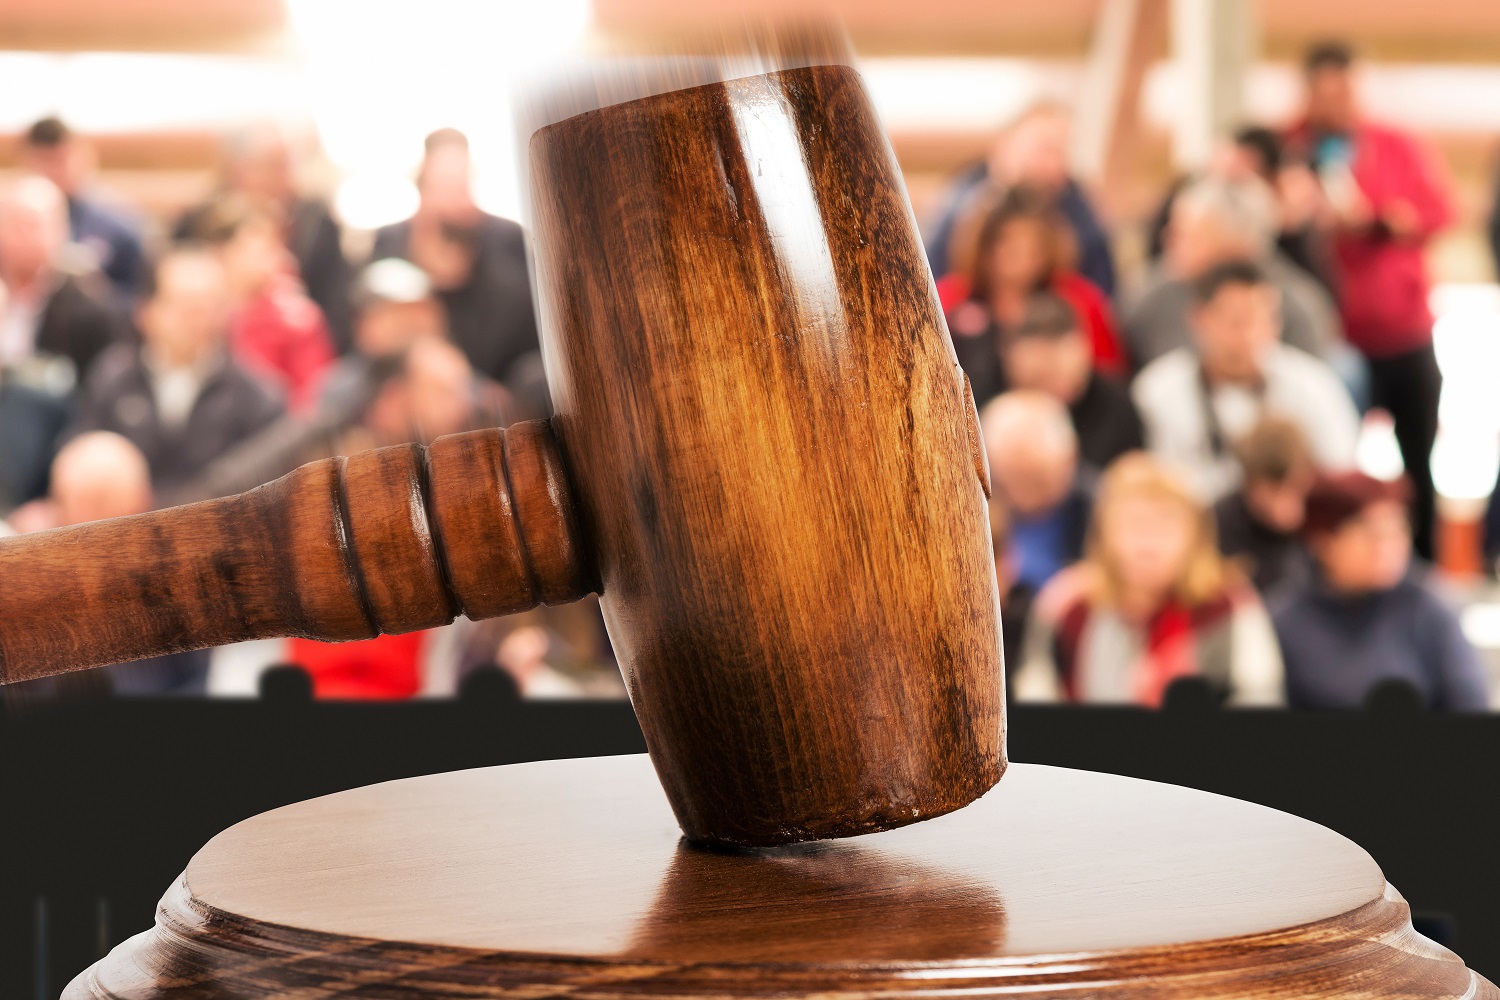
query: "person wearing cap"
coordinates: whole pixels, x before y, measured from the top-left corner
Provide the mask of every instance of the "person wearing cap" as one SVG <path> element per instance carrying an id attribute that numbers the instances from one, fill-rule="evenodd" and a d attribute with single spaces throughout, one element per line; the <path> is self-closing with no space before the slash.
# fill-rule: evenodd
<path id="1" fill-rule="evenodd" d="M 1054 292 L 1042 291 L 1031 295 L 1019 323 L 1001 333 L 1000 357 L 1011 388 L 1040 391 L 1055 398 L 1066 407 L 1076 433 L 1079 458 L 1097 470 L 1102 470 L 1121 454 L 1144 447 L 1144 432 L 1141 419 L 1127 390 L 1119 382 L 1095 368 L 1091 346 L 1072 305 Z"/>
<path id="2" fill-rule="evenodd" d="M 1273 619 L 1284 658 L 1289 705 L 1304 708 L 1358 708 L 1376 685 L 1391 681 L 1409 683 L 1429 708 L 1440 711 L 1487 711 L 1489 704 L 1486 676 L 1476 653 L 1463 634 L 1457 617 L 1412 568 L 1412 534 L 1408 513 L 1410 486 L 1405 480 L 1383 481 L 1355 471 L 1319 477 L 1308 496 L 1303 532 L 1315 559 L 1315 571 L 1306 582 L 1282 591 L 1274 602 Z"/>

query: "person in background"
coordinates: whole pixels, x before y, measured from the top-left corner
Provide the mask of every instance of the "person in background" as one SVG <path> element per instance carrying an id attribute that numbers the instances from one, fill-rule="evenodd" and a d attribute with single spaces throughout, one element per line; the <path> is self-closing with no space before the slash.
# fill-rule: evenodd
<path id="1" fill-rule="evenodd" d="M 62 265 L 68 234 L 67 202 L 63 194 L 48 178 L 27 175 L 0 188 L 0 283 L 7 292 L 0 304 L 0 368 L 11 369 L 21 380 L 53 393 L 66 395 L 86 377 L 94 361 L 116 338 L 119 327 L 106 299 L 95 290 L 87 275 L 72 274 Z"/>
<path id="2" fill-rule="evenodd" d="M 150 473 L 145 456 L 127 439 L 111 432 L 91 432 L 74 437 L 58 453 L 51 470 L 50 495 L 15 512 L 11 525 L 19 532 L 42 530 L 143 513 L 152 509 L 153 500 Z M 98 674 L 107 679 L 109 688 L 118 695 L 173 696 L 204 695 L 210 654 L 204 649 L 144 659 L 103 668 Z"/>
<path id="3" fill-rule="evenodd" d="M 174 226 L 173 239 L 180 242 L 203 242 L 209 240 L 219 222 L 220 206 L 227 200 L 250 206 L 272 218 L 280 228 L 282 237 L 297 263 L 297 275 L 308 295 L 318 306 L 339 353 L 350 347 L 351 327 L 350 284 L 352 271 L 343 253 L 340 229 L 325 201 L 299 193 L 292 148 L 284 132 L 275 124 L 263 123 L 230 133 L 223 139 L 219 183 L 207 200 L 185 213 Z"/>
<path id="4" fill-rule="evenodd" d="M 208 238 L 219 250 L 233 304 L 230 326 L 230 349 L 234 357 L 248 369 L 280 386 L 293 414 L 305 414 L 314 405 L 324 376 L 334 360 L 333 344 L 319 307 L 307 296 L 295 274 L 296 263 L 286 247 L 276 220 L 260 211 L 241 205 L 224 204 L 221 223 Z"/>
<path id="5" fill-rule="evenodd" d="M 412 218 L 377 231 L 372 258 L 404 258 L 418 265 L 428 276 L 447 314 L 450 338 L 463 350 L 476 370 L 507 387 L 531 416 L 544 417 L 550 412 L 540 361 L 538 337 L 526 261 L 524 233 L 518 223 L 482 212 L 474 201 L 471 158 L 467 138 L 455 129 L 444 129 L 427 136 L 425 157 L 417 179 L 421 202 Z"/>
<path id="6" fill-rule="evenodd" d="M 145 453 L 154 489 L 165 492 L 187 481 L 220 454 L 274 422 L 284 409 L 273 393 L 232 360 L 225 346 L 230 300 L 222 265 L 213 251 L 181 245 L 163 254 L 151 274 L 146 296 L 136 314 L 142 343 L 117 345 L 100 358 L 81 392 L 71 434 L 102 429 L 120 434 Z"/>
<path id="7" fill-rule="evenodd" d="M 1186 187 L 1173 203 L 1163 262 L 1146 279 L 1125 310 L 1123 324 L 1125 347 L 1134 365 L 1138 368 L 1191 341 L 1192 283 L 1220 264 L 1239 261 L 1257 264 L 1280 295 L 1281 340 L 1314 356 L 1326 357 L 1342 339 L 1334 301 L 1310 276 L 1275 253 L 1278 211 L 1274 195 L 1260 178 L 1248 175 L 1233 179 L 1209 176 Z"/>
<path id="8" fill-rule="evenodd" d="M 438 336 L 417 339 L 403 352 L 401 372 L 384 384 L 360 424 L 349 428 L 337 442 L 341 452 L 433 438 L 493 424 L 475 396 L 479 384 L 461 350 Z M 291 661 L 306 669 L 313 679 L 315 696 L 322 698 L 392 699 L 412 697 L 428 687 L 428 674 L 435 666 L 430 658 L 442 628 L 399 635 L 384 635 L 368 640 L 343 643 L 325 643 L 301 639 L 292 640 L 288 650 Z M 544 678 L 528 676 L 519 682 L 545 683 Z M 517 664 L 529 663 L 519 650 Z"/>
<path id="9" fill-rule="evenodd" d="M 1140 373 L 1131 389 L 1144 422 L 1148 449 L 1182 468 L 1202 501 L 1211 504 L 1240 486 L 1241 473 L 1234 448 L 1262 416 L 1275 413 L 1294 421 L 1307 437 L 1319 467 L 1336 470 L 1352 467 L 1360 420 L 1345 388 L 1326 362 L 1279 342 L 1278 293 L 1261 269 L 1250 263 L 1230 262 L 1211 268 L 1193 284 L 1191 321 L 1195 348 L 1180 347 L 1160 357 Z"/>
<path id="10" fill-rule="evenodd" d="M 1200 504 L 1184 481 L 1158 460 L 1141 452 L 1120 458 L 1101 479 L 1085 561 L 1062 574 L 1036 598 L 1027 632 L 1025 658 L 1011 685 L 1016 699 L 1159 706 L 1173 680 L 1199 676 L 1233 705 L 1272 705 L 1282 703 L 1282 668 L 1270 620 L 1254 591 L 1218 553 L 1211 513 Z"/>
<path id="11" fill-rule="evenodd" d="M 447 406 L 464 406 L 464 429 L 508 425 L 516 409 L 504 389 L 463 365 L 464 376 L 443 380 L 441 372 L 455 373 L 451 352 L 411 354 L 415 346 L 428 340 L 447 344 L 444 313 L 423 272 L 407 261 L 390 259 L 370 264 L 356 282 L 355 350 L 338 360 L 325 379 L 315 407 L 308 415 L 287 415 L 214 460 L 204 471 L 169 494 L 170 503 L 185 503 L 244 491 L 276 478 L 305 463 L 370 446 L 427 439 L 457 422 L 442 415 Z M 418 411 L 419 427 L 405 422 L 405 403 L 392 401 L 411 391 L 405 384 L 412 378 L 422 387 L 415 390 L 420 398 L 440 397 Z M 429 358 L 437 361 L 428 369 L 440 377 L 431 378 L 420 370 Z"/>
<path id="12" fill-rule="evenodd" d="M 137 221 L 125 212 L 88 192 L 88 179 L 93 160 L 91 149 L 71 131 L 60 118 L 49 116 L 34 123 L 23 135 L 20 152 L 23 169 L 49 179 L 66 196 L 71 243 L 89 253 L 89 263 L 107 278 L 123 301 L 130 302 L 140 292 L 147 265 L 143 239 Z"/>
<path id="13" fill-rule="evenodd" d="M 1410 683 L 1429 708 L 1441 711 L 1486 711 L 1489 706 L 1487 683 L 1479 658 L 1463 634 L 1455 613 L 1432 592 L 1412 565 L 1411 528 L 1407 510 L 1409 487 L 1404 481 L 1385 482 L 1355 471 L 1320 478 L 1307 497 L 1304 532 L 1316 561 L 1316 572 L 1308 580 L 1278 595 L 1273 617 L 1285 660 L 1289 703 L 1301 708 L 1358 708 L 1378 683 L 1395 680 Z"/>
<path id="14" fill-rule="evenodd" d="M 1279 587 L 1305 580 L 1310 570 L 1310 557 L 1300 535 L 1305 515 L 1306 498 L 1318 471 L 1306 436 L 1294 421 L 1269 415 L 1258 422 L 1234 448 L 1242 470 L 1242 487 L 1222 498 L 1215 506 L 1220 551 L 1239 565 L 1264 597 Z"/>
<path id="15" fill-rule="evenodd" d="M 1015 390 L 990 401 L 980 413 L 980 423 L 992 480 L 993 497 L 1005 506 L 1010 522 L 1010 551 L 1013 558 L 1014 588 L 1024 588 L 1034 593 L 1080 556 L 1091 509 L 1092 473 L 1079 469 L 1077 440 L 1066 410 L 1055 398 L 1040 392 Z"/>
<path id="16" fill-rule="evenodd" d="M 1062 219 L 1046 199 L 1030 189 L 1016 188 L 1007 193 L 986 215 L 978 233 L 969 274 L 952 274 L 939 281 L 938 288 L 959 361 L 969 376 L 976 398 L 981 402 L 1005 390 L 1005 374 L 1000 364 L 999 348 L 1007 330 L 1022 322 L 1030 298 L 1040 291 L 1050 291 L 1070 302 L 1087 337 L 1096 365 L 1111 373 L 1122 370 L 1123 354 L 1107 301 L 1095 286 L 1069 269 L 1067 237 Z"/>
<path id="17" fill-rule="evenodd" d="M 1304 160 L 1288 155 L 1280 136 L 1270 128 L 1250 124 L 1237 129 L 1230 140 L 1218 146 L 1203 176 L 1184 176 L 1175 181 L 1148 224 L 1148 258 L 1158 262 L 1164 253 L 1174 200 L 1195 181 L 1206 175 L 1232 180 L 1257 176 L 1276 195 L 1279 211 L 1279 230 L 1275 246 L 1280 255 L 1315 279 L 1332 296 L 1335 292 L 1330 246 L 1323 230 L 1315 223 L 1319 198 L 1316 177 Z"/>
<path id="18" fill-rule="evenodd" d="M 1304 60 L 1305 108 L 1303 119 L 1288 132 L 1288 144 L 1301 152 L 1321 179 L 1323 223 L 1332 235 L 1334 269 L 1339 289 L 1339 305 L 1347 338 L 1368 360 L 1371 404 L 1389 411 L 1412 489 L 1415 548 L 1424 559 L 1432 559 L 1435 499 L 1429 460 L 1438 427 L 1438 405 L 1442 381 L 1432 343 L 1433 318 L 1428 305 L 1430 286 L 1423 255 L 1430 240 L 1453 219 L 1449 182 L 1439 162 L 1408 135 L 1363 117 L 1356 103 L 1353 80 L 1354 56 L 1348 45 L 1335 42 L 1312 46 Z"/>
<path id="19" fill-rule="evenodd" d="M 1119 381 L 1094 369 L 1092 350 L 1071 304 L 1051 292 L 1037 292 L 1030 299 L 1020 322 L 1005 331 L 1000 349 L 1003 370 L 1011 388 L 1045 392 L 1066 406 L 1078 441 L 1079 457 L 1095 470 L 1102 470 L 1120 455 L 1144 447 L 1144 428 L 1128 391 Z"/>
<path id="20" fill-rule="evenodd" d="M 973 166 L 957 179 L 928 241 L 928 256 L 932 274 L 941 277 L 954 269 L 950 249 L 962 218 L 972 210 L 972 202 L 1021 185 L 1039 191 L 1066 220 L 1077 252 L 1077 271 L 1110 298 L 1115 294 L 1116 274 L 1108 236 L 1080 183 L 1070 175 L 1068 161 L 1071 118 L 1066 108 L 1053 102 L 1040 102 L 1021 114 L 1001 135 L 986 160 Z"/>
<path id="21" fill-rule="evenodd" d="M 56 443 L 67 422 L 69 414 L 68 398 L 12 380 L 4 370 L 0 368 L 0 517 L 15 508 L 41 496 L 46 492 L 49 469 L 56 451 Z"/>
<path id="22" fill-rule="evenodd" d="M 1034 595 L 1029 588 L 1016 587 L 1016 561 L 1011 542 L 1011 518 L 1003 500 L 991 496 L 988 506 L 990 530 L 997 586 L 1000 597 L 1002 632 L 1002 643 L 1007 677 L 1020 665 L 1024 646 L 1025 627 Z"/>

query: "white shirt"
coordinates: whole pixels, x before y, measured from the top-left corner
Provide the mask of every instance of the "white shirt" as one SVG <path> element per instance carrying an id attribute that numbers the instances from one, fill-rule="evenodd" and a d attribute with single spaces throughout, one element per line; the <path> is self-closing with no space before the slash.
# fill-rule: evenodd
<path id="1" fill-rule="evenodd" d="M 1132 395 L 1143 421 L 1148 450 L 1181 468 L 1204 502 L 1213 502 L 1239 487 L 1242 473 L 1232 451 L 1232 444 L 1249 432 L 1263 415 L 1272 414 L 1292 420 L 1302 428 L 1317 463 L 1328 471 L 1352 468 L 1360 423 L 1358 415 L 1346 389 L 1326 362 L 1284 344 L 1274 344 L 1270 350 L 1265 367 L 1263 392 L 1247 386 L 1217 384 L 1211 390 L 1211 403 L 1225 446 L 1215 453 L 1203 401 L 1203 388 L 1196 352 L 1187 348 L 1174 349 L 1143 368 L 1132 385 Z"/>

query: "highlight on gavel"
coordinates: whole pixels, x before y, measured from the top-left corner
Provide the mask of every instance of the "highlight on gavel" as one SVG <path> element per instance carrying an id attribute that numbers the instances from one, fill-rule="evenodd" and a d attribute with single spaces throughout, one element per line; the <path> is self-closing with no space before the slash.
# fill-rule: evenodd
<path id="1" fill-rule="evenodd" d="M 868 833 L 947 813 L 983 795 L 1005 770 L 1000 620 L 986 509 L 988 481 L 973 402 L 949 341 L 898 167 L 856 71 L 842 62 L 802 58 L 786 68 L 685 86 L 668 72 L 617 101 L 618 80 L 555 91 L 551 117 L 530 139 L 533 263 L 553 418 L 318 461 L 240 496 L 0 540 L 0 679 L 11 682 L 180 650 L 280 635 L 340 642 L 501 615 L 598 592 L 613 645 L 655 767 L 682 829 L 694 841 L 753 846 Z"/>

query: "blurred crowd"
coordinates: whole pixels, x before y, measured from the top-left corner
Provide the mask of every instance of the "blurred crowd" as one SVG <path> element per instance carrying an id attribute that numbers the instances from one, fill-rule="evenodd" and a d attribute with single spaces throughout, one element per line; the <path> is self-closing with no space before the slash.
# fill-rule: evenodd
<path id="1" fill-rule="evenodd" d="M 930 263 L 957 357 L 977 400 L 993 483 L 990 516 L 1013 698 L 1159 706 L 1175 682 L 1195 676 L 1229 704 L 1356 708 L 1381 682 L 1403 681 L 1433 709 L 1484 710 L 1490 698 L 1482 665 L 1429 578 L 1436 506 L 1430 467 L 1440 388 L 1423 251 L 1452 213 L 1443 166 L 1412 137 L 1383 125 L 1357 105 L 1348 48 L 1324 43 L 1305 56 L 1303 114 L 1286 130 L 1247 124 L 1199 172 L 1174 181 L 1147 226 L 1148 260 L 1131 274 L 1116 273 L 1114 235 L 1068 168 L 1069 108 L 1042 102 L 1012 121 L 984 160 L 957 178 L 927 230 Z M 57 119 L 45 119 L 22 137 L 23 172 L 0 191 L 0 531 L 30 532 L 241 491 L 318 458 L 548 414 L 522 228 L 475 205 L 468 140 L 452 129 L 428 136 L 413 217 L 377 231 L 369 254 L 353 261 L 329 205 L 301 189 L 293 149 L 277 128 L 256 126 L 226 138 L 215 192 L 150 239 L 135 213 L 95 192 L 85 143 Z M 398 698 L 454 692 L 476 669 L 499 670 L 527 697 L 622 696 L 596 601 L 504 619 L 349 644 L 285 643 L 278 658 L 307 668 L 321 697 Z M 210 654 L 203 651 L 120 665 L 72 683 L 105 684 L 118 693 L 197 694 L 212 689 Z M 1407 473 L 1394 482 L 1354 470 L 1362 411 L 1389 413 Z"/>

